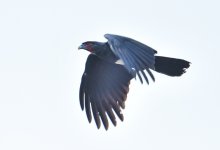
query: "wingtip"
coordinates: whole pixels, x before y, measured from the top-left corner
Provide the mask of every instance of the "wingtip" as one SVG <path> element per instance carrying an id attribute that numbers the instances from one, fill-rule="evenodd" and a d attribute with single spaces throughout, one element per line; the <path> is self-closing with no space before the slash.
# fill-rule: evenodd
<path id="1" fill-rule="evenodd" d="M 80 103 L 81 108 L 82 112 L 84 109 L 84 105 Z"/>
<path id="2" fill-rule="evenodd" d="M 87 118 L 89 123 L 91 123 L 92 119 L 88 117 Z"/>
<path id="3" fill-rule="evenodd" d="M 123 121 L 124 121 L 124 115 L 122 113 L 119 117 L 120 120 Z"/>
<path id="4" fill-rule="evenodd" d="M 117 126 L 117 121 L 115 119 L 115 122 L 112 122 L 114 126 Z"/>
<path id="5" fill-rule="evenodd" d="M 107 125 L 108 126 L 104 125 L 106 131 L 107 131 L 109 126 Z"/>
<path id="6" fill-rule="evenodd" d="M 100 129 L 101 125 L 99 118 L 95 117 L 95 122 L 97 129 Z"/>
<path id="7" fill-rule="evenodd" d="M 101 125 L 102 124 L 98 124 L 96 123 L 97 130 L 98 129 L 100 129 Z"/>

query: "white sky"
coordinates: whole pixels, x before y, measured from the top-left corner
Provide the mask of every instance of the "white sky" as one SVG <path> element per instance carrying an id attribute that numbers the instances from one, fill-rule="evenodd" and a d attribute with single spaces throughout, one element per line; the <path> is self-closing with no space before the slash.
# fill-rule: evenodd
<path id="1" fill-rule="evenodd" d="M 204 150 L 220 150 L 220 109 L 219 82 L 220 72 L 219 66 L 220 12 L 219 8 L 220 2 L 212 0 L 207 1 L 203 0 L 165 0 L 147 0 L 123 1 L 113 0 L 105 1 L 101 0 L 83 1 L 65 0 L 61 1 L 43 0 L 34 1 L 22 0 L 18 1 L 14 0 L 0 1 L 0 141 L 0 150 L 72 150 L 76 149 L 117 150 L 193 150 L 197 149 Z M 138 82 L 132 81 L 124 113 L 125 118 L 124 122 L 119 122 L 116 128 L 111 125 L 107 133 L 103 127 L 97 131 L 94 121 L 89 125 L 85 113 L 80 110 L 78 94 L 80 82 L 88 52 L 84 51 L 78 51 L 77 47 L 83 42 L 89 40 L 105 41 L 103 34 L 110 33 L 128 36 L 145 43 L 157 50 L 160 55 L 182 58 L 191 61 L 192 65 L 186 74 L 179 78 L 173 78 L 155 73 L 156 82 L 149 85 L 142 85 Z"/>

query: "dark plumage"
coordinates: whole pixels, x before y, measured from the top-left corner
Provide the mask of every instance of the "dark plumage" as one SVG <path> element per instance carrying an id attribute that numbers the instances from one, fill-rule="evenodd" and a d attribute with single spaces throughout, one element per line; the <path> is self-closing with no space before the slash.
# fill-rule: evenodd
<path id="1" fill-rule="evenodd" d="M 106 130 L 108 129 L 108 117 L 111 121 L 116 127 L 116 120 L 115 113 L 122 122 L 124 118 L 121 112 L 121 108 L 125 109 L 125 102 L 129 88 L 130 80 L 137 76 L 142 84 L 144 79 L 148 84 L 149 82 L 146 72 L 151 78 L 154 82 L 155 79 L 150 69 L 170 76 L 181 76 L 189 66 L 190 62 L 180 59 L 159 56 L 155 56 L 157 51 L 146 45 L 135 40 L 130 38 L 117 35 L 107 34 L 104 36 L 109 40 L 105 43 L 91 41 L 85 42 L 78 48 L 87 50 L 92 53 L 88 56 L 84 73 L 81 81 L 79 97 L 82 110 L 85 108 L 87 117 L 89 122 L 91 122 L 93 116 L 94 119 L 98 128 L 100 128 L 101 120 Z"/>

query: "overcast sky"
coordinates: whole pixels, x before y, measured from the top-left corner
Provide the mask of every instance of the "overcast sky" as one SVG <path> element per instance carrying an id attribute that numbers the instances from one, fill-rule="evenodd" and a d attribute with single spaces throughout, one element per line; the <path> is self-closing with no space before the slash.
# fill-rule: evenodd
<path id="1" fill-rule="evenodd" d="M 124 1 L 112 0 L 107 1 L 101 0 L 81 1 L 71 0 L 40 0 L 36 1 L 20 0 L 2 0 L 0 4 L 0 150 L 7 150 L 93 150 L 176 150 L 220 150 L 220 98 L 219 94 L 220 74 L 219 60 L 220 52 L 219 46 L 220 32 L 220 12 L 219 8 L 220 2 L 216 0 L 181 0 L 146 0 Z M 83 42 L 89 40 L 106 41 L 103 36 L 106 32 L 131 37 L 144 43 L 156 49 L 160 55 L 186 59 L 193 63 L 186 74 L 179 78 L 173 78 L 153 72 L 157 81 L 148 85 L 141 85 L 138 81 L 132 80 L 126 104 L 126 108 L 123 112 L 125 119 L 123 123 L 118 120 L 117 128 L 111 125 L 107 133 L 103 127 L 98 131 L 93 120 L 89 125 L 85 114 L 80 108 L 78 94 L 81 77 L 84 69 L 86 59 L 89 53 L 85 51 L 78 51 L 78 46 Z"/>

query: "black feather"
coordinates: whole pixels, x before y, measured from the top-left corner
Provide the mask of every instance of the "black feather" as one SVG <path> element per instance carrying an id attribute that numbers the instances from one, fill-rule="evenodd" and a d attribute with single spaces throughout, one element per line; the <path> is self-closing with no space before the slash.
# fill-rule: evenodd
<path id="1" fill-rule="evenodd" d="M 185 69 L 189 68 L 190 64 L 191 63 L 187 61 L 182 59 L 171 58 L 167 57 L 157 56 L 155 58 L 155 71 L 171 76 L 181 76 L 184 72 L 185 74 Z"/>

